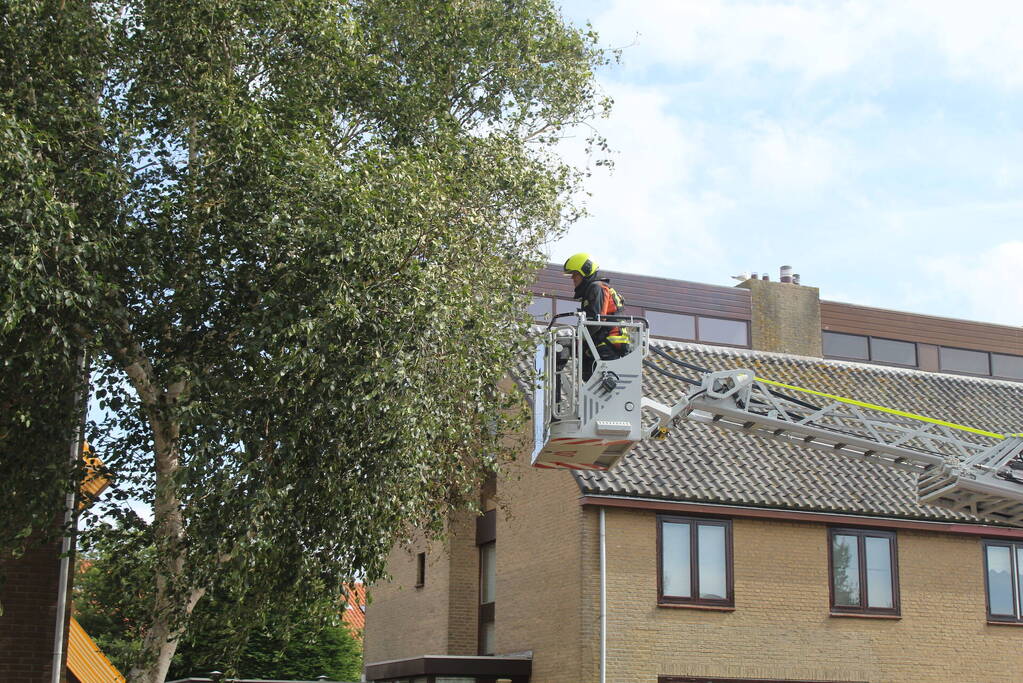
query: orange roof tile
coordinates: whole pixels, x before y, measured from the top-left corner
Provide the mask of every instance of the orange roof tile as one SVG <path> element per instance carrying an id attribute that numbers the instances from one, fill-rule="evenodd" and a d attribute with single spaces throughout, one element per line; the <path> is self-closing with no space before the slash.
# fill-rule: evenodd
<path id="1" fill-rule="evenodd" d="M 69 624 L 67 654 L 67 667 L 81 683 L 125 683 L 125 679 L 104 654 L 76 620 L 72 617 Z"/>
<path id="2" fill-rule="evenodd" d="M 342 614 L 342 620 L 349 628 L 353 635 L 361 640 L 362 634 L 365 624 L 366 590 L 365 586 L 362 582 L 357 582 L 345 589 L 347 598 L 345 608 Z"/>

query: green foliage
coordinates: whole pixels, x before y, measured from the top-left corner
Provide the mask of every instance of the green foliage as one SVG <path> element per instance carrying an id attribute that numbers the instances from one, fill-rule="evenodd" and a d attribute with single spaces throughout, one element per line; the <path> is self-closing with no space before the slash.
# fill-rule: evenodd
<path id="1" fill-rule="evenodd" d="M 340 605 L 329 598 L 302 605 L 285 605 L 271 613 L 259 624 L 231 624 L 230 611 L 223 609 L 223 604 L 233 599 L 222 589 L 215 587 L 191 615 L 189 633 L 182 641 L 170 666 L 169 677 L 173 679 L 207 675 L 209 671 L 219 670 L 233 677 L 308 680 L 324 674 L 333 680 L 356 681 L 361 677 L 361 645 L 340 621 Z M 125 526 L 106 536 L 87 558 L 81 559 L 75 585 L 75 613 L 78 620 L 103 651 L 122 672 L 127 672 L 138 658 L 144 628 L 154 601 L 148 577 L 152 575 L 155 555 L 151 540 L 151 530 L 135 519 L 132 527 Z"/>
<path id="2" fill-rule="evenodd" d="M 0 500 L 0 547 L 18 552 L 33 533 L 57 531 L 52 525 L 78 473 L 68 470 L 69 447 L 83 408 L 74 401 L 84 374 L 77 368 L 84 345 L 80 332 L 104 284 L 90 272 L 90 264 L 106 251 L 104 225 L 109 225 L 110 190 L 118 178 L 103 147 L 103 131 L 95 102 L 103 81 L 101 68 L 104 39 L 90 6 L 75 2 L 57 12 L 57 3 L 0 2 L 0 186 L 0 372 L 0 444 L 6 478 L 15 464 L 18 475 L 7 479 L 14 492 Z"/>
<path id="3" fill-rule="evenodd" d="M 141 653 L 142 638 L 153 608 L 152 578 L 155 568 L 155 556 L 151 531 L 142 521 L 129 516 L 124 524 L 111 529 L 109 533 L 98 539 L 97 544 L 89 553 L 80 556 L 74 582 L 74 615 L 83 628 L 122 673 L 128 671 Z"/>
<path id="4" fill-rule="evenodd" d="M 222 606 L 232 623 L 263 623 L 270 604 L 303 604 L 325 587 L 381 576 L 385 551 L 413 525 L 440 533 L 447 509 L 474 505 L 477 483 L 506 456 L 516 397 L 495 387 L 528 343 L 527 287 L 543 259 L 542 247 L 577 215 L 568 199 L 582 176 L 555 156 L 552 146 L 569 127 L 602 114 L 607 104 L 593 90 L 593 69 L 606 61 L 592 34 L 565 25 L 550 0 L 292 0 L 161 2 L 129 0 L 82 3 L 6 0 L 0 30 L 0 169 L 6 189 L 0 203 L 0 352 L 0 453 L 13 495 L 4 498 L 3 548 L 51 524 L 59 496 L 75 479 L 59 458 L 74 421 L 75 360 L 88 351 L 97 417 L 89 436 L 115 479 L 102 511 L 115 516 L 134 498 L 154 505 L 152 582 L 158 587 L 145 624 L 137 680 L 160 680 L 192 607 L 218 581 L 238 599 Z M 85 547 L 114 531 L 93 516 Z"/>
<path id="5" fill-rule="evenodd" d="M 219 670 L 236 678 L 312 680 L 324 674 L 331 680 L 359 681 L 362 673 L 362 646 L 341 622 L 338 602 L 320 600 L 316 603 L 291 606 L 271 615 L 260 625 L 239 628 L 220 620 L 219 600 L 213 597 L 197 608 L 196 623 L 202 625 L 189 629 L 189 634 L 182 642 L 170 667 L 170 678 L 204 675 L 213 670 Z M 248 634 L 246 638 L 240 640 L 238 633 Z"/>

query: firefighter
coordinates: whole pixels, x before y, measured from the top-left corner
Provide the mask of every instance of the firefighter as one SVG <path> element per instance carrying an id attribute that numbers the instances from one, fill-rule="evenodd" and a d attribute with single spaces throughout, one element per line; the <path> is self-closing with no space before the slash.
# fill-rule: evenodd
<path id="1" fill-rule="evenodd" d="M 571 276 L 575 287 L 574 298 L 581 303 L 580 310 L 586 314 L 587 320 L 600 320 L 605 317 L 620 315 L 624 302 L 618 293 L 610 286 L 608 278 L 600 278 L 598 263 L 588 253 L 578 253 L 568 258 L 563 267 L 564 274 Z M 594 326 L 588 328 L 601 360 L 612 360 L 628 354 L 630 341 L 627 329 L 618 327 Z M 584 380 L 588 380 L 596 361 L 591 358 L 583 366 Z M 588 346 L 584 346 L 584 354 L 589 355 Z"/>

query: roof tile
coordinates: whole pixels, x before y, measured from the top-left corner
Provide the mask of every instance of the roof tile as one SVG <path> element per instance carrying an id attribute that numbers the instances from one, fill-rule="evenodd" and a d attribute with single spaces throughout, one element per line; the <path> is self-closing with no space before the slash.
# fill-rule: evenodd
<path id="1" fill-rule="evenodd" d="M 644 440 L 610 472 L 580 471 L 573 473 L 583 493 L 693 502 L 726 504 L 940 521 L 975 522 L 975 517 L 916 503 L 915 474 L 871 463 L 684 421 L 664 441 Z M 1013 382 L 840 361 L 655 340 L 656 346 L 680 360 L 718 370 L 746 367 L 762 377 L 1000 433 L 1023 432 L 1023 384 Z M 670 404 L 682 398 L 687 386 L 649 371 L 644 376 L 645 393 L 656 400 Z"/>

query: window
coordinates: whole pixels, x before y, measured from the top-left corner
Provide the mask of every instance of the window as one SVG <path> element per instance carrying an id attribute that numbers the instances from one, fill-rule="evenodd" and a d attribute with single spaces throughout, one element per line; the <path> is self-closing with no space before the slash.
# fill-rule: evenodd
<path id="1" fill-rule="evenodd" d="M 532 297 L 531 302 L 527 309 L 530 316 L 536 319 L 543 319 L 547 316 L 551 315 L 553 308 L 553 303 L 551 299 L 546 297 Z"/>
<path id="2" fill-rule="evenodd" d="M 831 570 L 831 611 L 837 613 L 899 615 L 898 575 L 896 557 L 896 543 L 895 534 L 891 532 L 851 529 L 830 529 L 829 562 Z"/>
<path id="3" fill-rule="evenodd" d="M 650 333 L 655 336 L 691 340 L 696 339 L 696 321 L 694 316 L 648 310 L 644 314 L 650 325 Z"/>
<path id="4" fill-rule="evenodd" d="M 737 346 L 749 346 L 748 324 L 744 321 L 720 319 L 700 316 L 697 322 L 697 339 L 702 342 L 727 344 Z"/>
<path id="5" fill-rule="evenodd" d="M 496 509 L 491 509 L 476 519 L 476 543 L 479 555 L 479 586 L 477 655 L 492 656 L 495 651 L 495 613 L 496 591 Z"/>
<path id="6" fill-rule="evenodd" d="M 478 655 L 493 655 L 494 651 L 496 572 L 496 543 L 492 541 L 479 547 L 480 557 L 480 587 L 479 632 Z"/>
<path id="7" fill-rule="evenodd" d="M 987 598 L 987 614 L 990 621 L 1023 623 L 1023 597 L 1021 597 L 1021 585 L 1023 585 L 1023 543 L 1016 543 L 996 541 L 986 541 L 984 545 Z"/>
<path id="8" fill-rule="evenodd" d="M 658 548 L 659 560 L 658 589 L 659 603 L 666 604 L 699 605 L 730 607 L 734 605 L 732 567 L 731 521 L 727 520 L 701 519 L 658 515 Z"/>
<path id="9" fill-rule="evenodd" d="M 826 331 L 822 331 L 823 352 L 826 357 L 894 364 L 914 367 L 918 365 L 916 344 L 911 342 Z"/>
<path id="10" fill-rule="evenodd" d="M 569 313 L 578 311 L 580 307 L 580 303 L 573 300 L 567 300 L 557 299 L 555 302 L 555 313 L 558 314 Z"/>
<path id="11" fill-rule="evenodd" d="M 416 587 L 421 587 L 425 585 L 426 559 L 426 552 L 417 553 L 416 566 Z"/>
<path id="12" fill-rule="evenodd" d="M 1015 379 L 1023 379 L 1023 356 L 1016 356 L 991 353 L 992 374 L 997 377 L 1001 377 Z"/>
<path id="13" fill-rule="evenodd" d="M 917 366 L 916 343 L 870 337 L 870 355 L 872 361 L 912 366 Z"/>
<path id="14" fill-rule="evenodd" d="M 823 350 L 824 356 L 862 360 L 869 360 L 868 338 L 864 336 L 838 333 L 822 331 Z"/>
<path id="15" fill-rule="evenodd" d="M 701 676 L 659 676 L 656 683 L 770 683 L 829 683 L 826 681 L 814 681 L 783 679 L 745 678 L 724 678 Z M 835 681 L 831 683 L 845 683 L 841 681 Z"/>
<path id="16" fill-rule="evenodd" d="M 941 370 L 973 374 L 990 375 L 989 355 L 985 352 L 967 350 L 944 347 L 939 347 L 939 365 Z"/>

